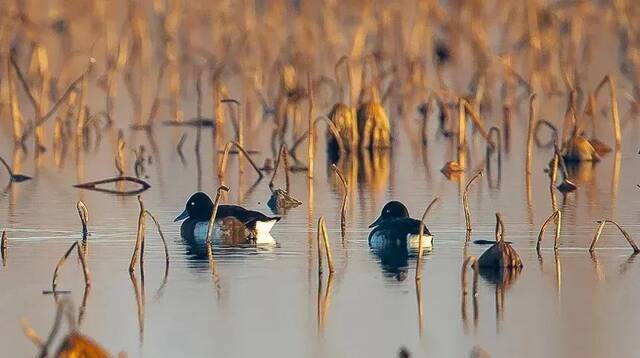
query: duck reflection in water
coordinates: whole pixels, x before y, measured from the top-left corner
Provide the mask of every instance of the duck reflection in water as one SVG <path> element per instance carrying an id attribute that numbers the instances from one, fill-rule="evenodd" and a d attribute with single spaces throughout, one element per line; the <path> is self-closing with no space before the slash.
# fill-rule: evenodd
<path id="1" fill-rule="evenodd" d="M 237 248 L 250 247 L 273 247 L 277 244 L 270 232 L 271 228 L 279 221 L 281 217 L 269 217 L 259 212 L 250 210 L 234 205 L 219 205 L 218 208 L 211 238 L 212 243 L 220 246 Z M 213 203 L 207 194 L 199 192 L 192 195 L 187 202 L 185 209 L 174 221 L 184 220 L 181 225 L 181 236 L 188 245 L 188 253 L 194 257 L 207 258 L 206 242 L 209 219 L 213 210 Z"/>
<path id="2" fill-rule="evenodd" d="M 418 220 L 411 218 L 406 207 L 401 203 L 397 201 L 390 201 L 383 208 L 380 215 L 369 227 L 373 229 L 370 234 L 368 239 L 371 250 L 379 259 L 384 273 L 394 277 L 400 281 L 406 278 L 409 265 L 409 258 L 416 259 L 420 241 L 420 226 L 423 226 L 422 244 L 425 251 L 431 251 L 433 246 L 433 239 L 428 229 Z"/>

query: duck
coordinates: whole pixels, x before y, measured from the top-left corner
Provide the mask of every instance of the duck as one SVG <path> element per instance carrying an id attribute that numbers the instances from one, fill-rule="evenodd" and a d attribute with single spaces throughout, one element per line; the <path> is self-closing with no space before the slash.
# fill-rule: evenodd
<path id="1" fill-rule="evenodd" d="M 264 244 L 276 244 L 270 232 L 273 227 L 282 217 L 270 217 L 257 211 L 249 210 L 237 205 L 219 205 L 216 214 L 214 229 L 212 236 L 212 242 L 232 245 L 253 244 L 259 245 Z M 195 192 L 188 200 L 182 213 L 175 218 L 174 222 L 183 221 L 181 225 L 181 236 L 189 241 L 205 243 L 209 221 L 214 205 L 210 197 L 205 192 Z"/>
<path id="2" fill-rule="evenodd" d="M 414 250 L 418 249 L 420 240 L 419 230 L 420 232 L 421 221 L 410 217 L 408 210 L 405 205 L 398 201 L 390 201 L 382 208 L 380 216 L 368 227 L 374 229 L 370 232 L 368 240 L 370 247 L 376 249 L 382 249 L 386 247 L 396 247 L 401 244 L 409 250 Z M 427 228 L 423 224 L 423 250 L 431 250 L 433 247 L 433 237 Z"/>

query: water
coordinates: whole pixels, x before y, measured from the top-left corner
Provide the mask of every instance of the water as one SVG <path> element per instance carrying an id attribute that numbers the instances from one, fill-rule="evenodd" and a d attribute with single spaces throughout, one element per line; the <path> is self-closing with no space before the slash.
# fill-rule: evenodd
<path id="1" fill-rule="evenodd" d="M 173 222 L 192 193 L 200 188 L 213 196 L 218 185 L 215 145 L 207 128 L 203 130 L 200 159 L 194 154 L 195 128 L 167 127 L 158 122 L 152 136 L 158 148 L 155 153 L 145 132 L 129 130 L 131 107 L 123 94 L 118 101 L 116 127 L 105 131 L 101 145 L 76 152 L 71 142 L 60 162 L 51 149 L 34 160 L 31 137 L 29 154 L 13 150 L 9 120 L 0 120 L 0 152 L 19 172 L 35 179 L 10 186 L 0 196 L 0 227 L 7 230 L 10 239 L 7 259 L 0 271 L 0 344 L 3 356 L 31 356 L 38 350 L 23 335 L 19 320 L 24 317 L 39 334 L 46 338 L 57 308 L 53 296 L 41 294 L 51 288 L 51 278 L 58 259 L 73 242 L 82 236 L 75 205 L 81 198 L 89 209 L 89 264 L 93 286 L 85 293 L 81 267 L 73 256 L 66 262 L 58 281 L 59 289 L 68 290 L 76 309 L 85 301 L 80 330 L 114 353 L 125 351 L 132 357 L 188 356 L 369 357 L 393 357 L 404 346 L 415 356 L 464 357 L 477 345 L 496 357 L 637 356 L 636 333 L 640 328 L 636 305 L 640 295 L 640 263 L 616 230 L 606 227 L 594 256 L 587 251 L 600 218 L 616 219 L 634 239 L 640 238 L 637 198 L 639 128 L 634 118 L 626 115 L 627 103 L 621 104 L 623 119 L 623 148 L 619 154 L 610 153 L 594 167 L 580 167 L 577 191 L 564 197 L 556 191 L 563 215 L 560 251 L 553 252 L 549 228 L 539 257 L 535 245 L 539 228 L 552 211 L 545 168 L 553 149 L 535 147 L 530 188 L 525 183 L 524 162 L 527 107 L 525 102 L 514 111 L 511 143 L 504 148 L 500 181 L 496 167 L 474 184 L 468 197 L 473 226 L 472 239 L 493 240 L 496 211 L 503 215 L 507 238 L 521 255 L 525 267 L 518 276 L 498 284 L 480 276 L 477 296 L 463 297 L 460 274 L 465 251 L 465 230 L 462 202 L 464 185 L 477 169 L 484 168 L 484 141 L 477 135 L 469 137 L 468 169 L 460 179 L 447 180 L 439 171 L 447 161 L 455 159 L 454 143 L 437 134 L 436 116 L 430 120 L 428 148 L 418 146 L 416 103 L 410 102 L 403 116 L 389 106 L 395 139 L 393 151 L 375 158 L 341 166 L 350 184 L 345 242 L 340 239 L 340 211 L 343 189 L 326 160 L 324 138 L 320 134 L 312 194 L 305 172 L 292 173 L 291 194 L 304 204 L 287 212 L 272 232 L 279 245 L 268 248 L 215 248 L 215 276 L 209 262 L 179 237 L 179 223 Z M 122 197 L 72 188 L 72 184 L 115 176 L 113 162 L 118 127 L 124 129 L 128 149 L 143 144 L 154 159 L 146 168 L 151 189 L 141 194 L 146 207 L 158 218 L 168 242 L 171 261 L 167 281 L 163 286 L 164 258 L 160 238 L 148 220 L 143 287 L 135 288 L 127 269 L 135 243 L 138 206 L 135 196 Z M 416 218 L 436 195 L 440 199 L 427 218 L 427 225 L 434 236 L 434 250 L 425 256 L 421 284 L 415 284 L 415 254 L 396 268 L 367 248 L 368 227 L 388 200 L 402 200 Z M 232 189 L 224 201 L 268 213 L 268 175 L 255 185 L 256 175 L 244 160 L 244 174 L 239 176 L 236 155 L 232 156 L 224 182 Z M 316 221 L 321 214 L 326 217 L 337 273 L 329 279 L 327 267 L 319 277 L 316 256 Z M 268 120 L 248 128 L 245 138 L 258 164 L 271 157 L 269 135 L 274 125 Z M 559 124 L 564 112 L 566 98 L 538 96 L 540 117 Z M 606 101 L 599 101 L 598 139 L 613 144 Z M 598 59 L 583 80 L 584 88 L 594 88 L 612 64 Z M 195 94 L 188 88 L 183 106 L 187 117 L 195 115 Z M 493 112 L 483 114 L 488 124 L 500 126 L 502 118 L 495 104 Z M 187 133 L 183 164 L 175 148 L 183 133 Z M 102 109 L 103 97 L 100 91 L 89 99 L 91 105 Z M 467 253 L 478 257 L 486 247 L 469 244 Z M 463 71 L 450 82 L 466 83 L 471 74 Z M 613 51 L 614 45 L 601 41 L 593 46 Z M 127 150 L 127 170 L 132 174 L 133 155 Z M 620 93 L 631 90 L 620 75 Z M 298 157 L 305 158 L 306 146 L 298 148 Z M 210 99 L 205 98 L 205 113 L 210 113 Z M 144 304 L 143 311 L 137 304 L 136 292 Z M 161 121 L 170 116 L 162 109 Z M 325 104 L 317 113 L 329 112 Z M 141 280 L 139 268 L 133 279 Z M 469 292 L 473 275 L 468 274 Z"/>

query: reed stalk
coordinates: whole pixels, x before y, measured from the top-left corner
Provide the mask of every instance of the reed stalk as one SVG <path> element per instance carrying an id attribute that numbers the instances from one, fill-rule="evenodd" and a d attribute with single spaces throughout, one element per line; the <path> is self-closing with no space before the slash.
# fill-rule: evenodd
<path id="1" fill-rule="evenodd" d="M 466 120 L 465 101 L 462 97 L 458 101 L 458 125 L 457 148 L 457 163 L 459 170 L 465 170 L 466 160 Z"/>
<path id="2" fill-rule="evenodd" d="M 82 225 L 82 238 L 83 244 L 86 244 L 88 233 L 88 228 L 89 214 L 88 209 L 82 200 L 78 201 L 76 206 Z"/>
<path id="3" fill-rule="evenodd" d="M 6 266 L 6 260 L 8 249 L 8 236 L 5 229 L 4 231 L 3 229 L 2 236 L 2 237 L 0 241 L 0 252 L 2 260 L 3 266 L 3 267 Z"/>

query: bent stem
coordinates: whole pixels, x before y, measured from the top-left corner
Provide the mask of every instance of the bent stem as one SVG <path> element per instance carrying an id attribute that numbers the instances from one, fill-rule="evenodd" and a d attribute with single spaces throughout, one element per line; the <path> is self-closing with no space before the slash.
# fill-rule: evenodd
<path id="1" fill-rule="evenodd" d="M 341 234 L 342 240 L 344 243 L 346 231 L 346 207 L 349 190 L 348 184 L 347 183 L 341 172 L 335 164 L 332 164 L 332 167 L 338 176 L 343 186 L 344 191 L 341 208 Z"/>
<path id="2" fill-rule="evenodd" d="M 168 248 L 167 243 L 162 231 L 159 223 L 155 217 L 147 210 L 145 208 L 145 214 L 149 216 L 151 218 L 155 225 L 163 244 L 164 251 L 165 255 L 165 278 L 168 271 L 170 262 Z"/>
<path id="3" fill-rule="evenodd" d="M 247 159 L 258 175 L 259 176 L 259 180 L 263 178 L 264 175 L 256 164 L 252 159 L 249 154 L 242 146 L 239 142 L 235 141 L 229 141 L 225 146 L 223 154 L 218 164 L 218 177 L 221 183 L 225 174 L 228 160 L 228 157 L 231 147 L 235 146 Z"/>
<path id="4" fill-rule="evenodd" d="M 422 259 L 424 247 L 423 246 L 423 237 L 425 226 L 425 221 L 426 217 L 433 206 L 437 202 L 439 198 L 435 197 L 429 204 L 426 208 L 422 215 L 420 224 L 419 233 L 419 240 L 418 255 L 416 265 L 416 272 L 415 277 L 416 281 L 421 280 L 422 274 Z"/>
<path id="5" fill-rule="evenodd" d="M 82 200 L 78 201 L 76 206 L 82 225 L 82 239 L 83 245 L 86 245 L 88 232 L 88 226 L 89 216 L 88 209 Z"/>
<path id="6" fill-rule="evenodd" d="M 75 241 L 67 250 L 64 255 L 60 258 L 54 270 L 53 276 L 52 279 L 52 293 L 56 293 L 57 284 L 57 280 L 59 273 L 59 271 L 62 267 L 66 261 L 66 260 L 71 253 L 76 247 L 78 245 L 78 241 Z"/>
<path id="7" fill-rule="evenodd" d="M 597 87 L 595 91 L 595 95 L 596 97 L 606 82 L 609 88 L 610 96 L 611 113 L 614 131 L 615 141 L 615 150 L 621 150 L 622 139 L 617 99 L 615 82 L 610 75 L 606 75 Z"/>
<path id="8" fill-rule="evenodd" d="M 556 210 L 546 219 L 541 228 L 539 232 L 537 241 L 536 245 L 536 249 L 539 254 L 540 250 L 541 244 L 547 225 L 552 222 L 552 220 L 556 222 L 556 230 L 554 236 L 554 249 L 558 250 L 561 222 L 561 215 L 562 215 L 560 210 Z"/>
<path id="9" fill-rule="evenodd" d="M 144 240 L 145 222 L 145 210 L 144 205 L 140 196 L 137 197 L 139 204 L 139 211 L 137 233 L 136 241 L 134 251 L 130 262 L 129 269 L 130 274 L 135 271 L 135 264 L 140 256 L 140 268 L 142 271 L 143 261 L 143 250 L 144 246 L 143 244 Z"/>
<path id="10" fill-rule="evenodd" d="M 322 234 L 324 246 L 325 251 L 330 273 L 331 274 L 335 273 L 335 268 L 333 260 L 327 231 L 326 226 L 326 222 L 323 216 L 321 216 L 318 221 L 318 245 L 319 243 L 319 237 L 320 233 Z M 318 249 L 318 254 L 320 255 L 320 249 Z M 319 259 L 319 264 L 321 262 Z"/>
<path id="11" fill-rule="evenodd" d="M 589 252 L 593 252 L 598 241 L 600 237 L 604 227 L 606 223 L 610 223 L 615 225 L 632 248 L 634 253 L 640 253 L 640 250 L 636 244 L 627 232 L 627 231 L 622 228 L 618 223 L 612 220 L 605 219 L 598 221 L 599 225 L 597 229 L 596 233 L 590 245 Z"/>
<path id="12" fill-rule="evenodd" d="M 222 185 L 217 188 L 216 195 L 212 212 L 208 223 L 206 240 L 205 243 L 209 251 L 211 246 L 212 241 L 211 238 L 215 221 L 215 217 L 216 217 L 220 199 L 223 192 L 229 192 L 229 188 L 226 186 Z"/>
<path id="13" fill-rule="evenodd" d="M 469 181 L 466 185 L 465 188 L 463 195 L 463 203 L 465 219 L 465 223 L 467 232 L 471 232 L 472 230 L 471 225 L 470 212 L 468 204 L 468 195 L 469 189 L 472 183 L 478 178 L 482 176 L 484 172 L 480 171 L 474 175 Z"/>

